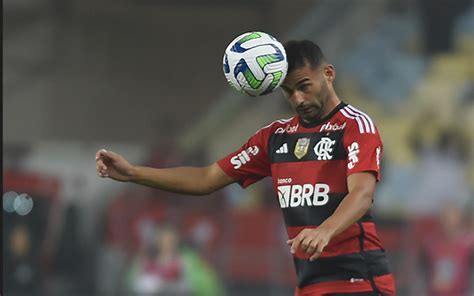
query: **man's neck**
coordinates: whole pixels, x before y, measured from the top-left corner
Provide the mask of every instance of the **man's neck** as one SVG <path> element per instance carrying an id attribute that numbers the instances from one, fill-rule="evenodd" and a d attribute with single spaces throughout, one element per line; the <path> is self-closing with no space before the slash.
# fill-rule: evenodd
<path id="1" fill-rule="evenodd" d="M 322 115 L 321 118 L 324 118 L 332 112 L 341 102 L 341 101 L 334 93 L 334 96 L 331 96 L 327 103 L 325 107 L 326 110 L 324 110 Z"/>

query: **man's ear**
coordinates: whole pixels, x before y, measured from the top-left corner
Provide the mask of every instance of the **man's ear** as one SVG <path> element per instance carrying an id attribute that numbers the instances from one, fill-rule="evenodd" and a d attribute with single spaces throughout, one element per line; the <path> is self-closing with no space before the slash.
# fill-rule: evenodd
<path id="1" fill-rule="evenodd" d="M 334 66 L 331 64 L 326 64 L 324 68 L 324 75 L 326 79 L 330 82 L 333 82 L 336 76 L 336 72 Z"/>

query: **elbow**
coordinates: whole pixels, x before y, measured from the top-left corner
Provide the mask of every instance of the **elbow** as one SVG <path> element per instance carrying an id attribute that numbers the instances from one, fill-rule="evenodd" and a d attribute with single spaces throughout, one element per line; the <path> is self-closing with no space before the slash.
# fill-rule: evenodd
<path id="1" fill-rule="evenodd" d="M 219 188 L 217 188 L 208 182 L 202 182 L 192 193 L 193 195 L 202 196 L 208 195 L 213 193 Z"/>
<path id="2" fill-rule="evenodd" d="M 195 191 L 195 195 L 199 196 L 203 196 L 208 195 L 214 192 L 216 190 L 212 190 L 212 188 L 207 187 L 203 186 L 203 188 L 200 188 L 196 193 Z"/>
<path id="3" fill-rule="evenodd" d="M 366 210 L 368 211 L 372 206 L 373 204 L 374 196 L 373 192 L 364 192 L 360 194 L 360 198 L 365 209 Z"/>
<path id="4" fill-rule="evenodd" d="M 373 196 L 373 194 L 368 194 L 364 196 L 364 204 L 366 205 L 366 209 L 368 210 L 372 207 L 374 199 Z"/>
<path id="5" fill-rule="evenodd" d="M 372 207 L 373 203 L 374 194 L 373 190 L 368 190 L 365 188 L 359 188 L 359 190 L 355 190 L 351 192 L 354 196 L 354 197 L 357 201 L 357 202 L 364 211 L 367 211 Z"/>

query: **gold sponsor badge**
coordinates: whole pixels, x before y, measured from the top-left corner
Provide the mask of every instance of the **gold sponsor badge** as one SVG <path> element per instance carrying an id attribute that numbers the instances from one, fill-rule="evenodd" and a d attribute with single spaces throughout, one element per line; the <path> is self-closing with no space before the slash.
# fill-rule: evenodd
<path id="1" fill-rule="evenodd" d="M 299 138 L 295 146 L 294 153 L 295 156 L 299 159 L 303 158 L 307 153 L 310 142 L 310 139 L 308 138 Z"/>

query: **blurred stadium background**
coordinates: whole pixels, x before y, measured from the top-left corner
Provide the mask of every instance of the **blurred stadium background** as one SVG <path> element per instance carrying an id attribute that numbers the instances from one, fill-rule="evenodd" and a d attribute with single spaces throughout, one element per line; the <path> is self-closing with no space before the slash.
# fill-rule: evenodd
<path id="1" fill-rule="evenodd" d="M 251 0 L 231 1 L 203 0 L 101 0 L 4 0 L 3 5 L 3 286 L 5 295 L 140 295 L 147 292 L 158 295 L 292 295 L 295 279 L 282 219 L 267 179 L 244 191 L 237 184 L 207 197 L 188 197 L 98 178 L 95 172 L 94 154 L 102 146 L 122 154 L 133 163 L 152 166 L 206 165 L 240 146 L 256 129 L 276 119 L 291 117 L 291 111 L 279 91 L 259 99 L 241 97 L 229 88 L 222 72 L 222 54 L 229 41 L 242 32 L 261 29 L 282 40 L 307 38 L 319 43 L 337 71 L 336 90 L 345 102 L 354 104 L 371 115 L 379 127 L 385 146 L 383 180 L 378 187 L 375 206 L 379 234 L 389 252 L 400 295 L 474 295 L 471 259 L 474 230 L 474 4 L 470 0 L 315 1 Z M 153 265 L 154 256 L 174 258 L 162 269 Z M 455 291 L 470 279 L 470 288 Z"/>

